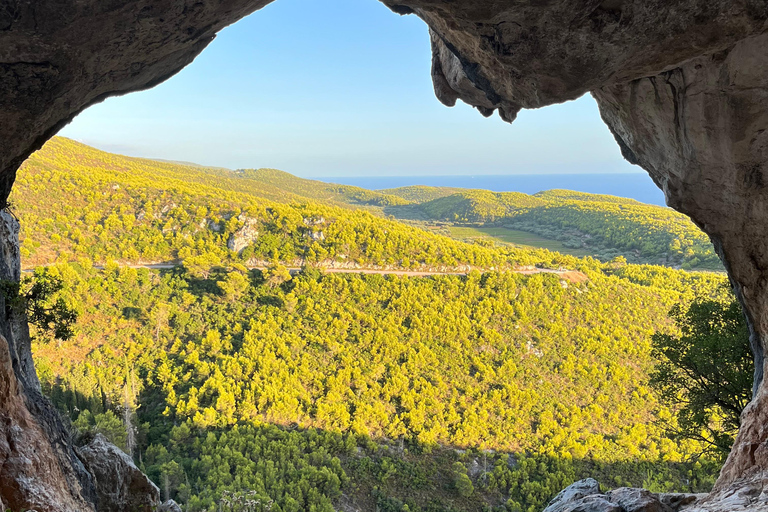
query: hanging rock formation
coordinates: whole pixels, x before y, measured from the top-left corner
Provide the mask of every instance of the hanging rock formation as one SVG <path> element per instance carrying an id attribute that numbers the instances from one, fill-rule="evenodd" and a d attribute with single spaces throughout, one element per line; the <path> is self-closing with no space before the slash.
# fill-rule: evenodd
<path id="1" fill-rule="evenodd" d="M 756 363 L 755 399 L 744 412 L 743 427 L 714 492 L 706 501 L 708 510 L 759 506 L 768 459 L 768 387 L 762 377 L 768 334 L 768 158 L 768 0 L 381 0 L 398 14 L 413 14 L 424 20 L 430 29 L 433 56 L 432 75 L 437 97 L 448 106 L 461 99 L 488 116 L 496 111 L 510 122 L 522 108 L 536 108 L 592 93 L 626 158 L 646 169 L 665 193 L 669 205 L 687 214 L 710 235 L 726 266 L 749 320 Z M 8 197 L 19 164 L 82 109 L 107 97 L 149 87 L 168 78 L 191 61 L 224 26 L 267 4 L 270 0 L 83 0 L 76 2 L 4 0 L 0 10 L 0 204 Z M 39 446 L 30 462 L 52 470 L 34 478 L 39 491 L 61 499 L 41 510 L 91 510 L 97 501 L 92 475 L 84 468 L 53 411 L 39 393 L 23 318 L 5 306 L 0 313 L 0 394 L 0 440 L 23 436 L 28 446 Z M 39 506 L 23 487 L 26 468 L 5 463 L 0 498 L 7 507 L 32 508 Z M 13 227 L 6 218 L 0 225 L 0 278 L 18 279 L 18 251 L 13 252 Z M 0 446 L 0 460 L 21 460 L 27 447 L 10 442 Z"/>

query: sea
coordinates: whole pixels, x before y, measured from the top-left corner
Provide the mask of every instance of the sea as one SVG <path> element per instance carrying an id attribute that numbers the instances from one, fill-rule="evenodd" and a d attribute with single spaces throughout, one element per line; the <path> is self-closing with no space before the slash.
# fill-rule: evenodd
<path id="1" fill-rule="evenodd" d="M 665 206 L 664 195 L 646 173 L 618 173 L 616 174 L 537 174 L 461 176 L 457 175 L 437 176 L 382 176 L 360 177 L 340 177 L 314 178 L 321 181 L 356 186 L 372 190 L 376 190 L 415 185 L 424 185 L 428 186 L 483 189 L 495 191 L 515 191 L 529 194 L 552 189 L 564 189 L 597 194 L 605 194 L 629 198 L 645 203 Z"/>

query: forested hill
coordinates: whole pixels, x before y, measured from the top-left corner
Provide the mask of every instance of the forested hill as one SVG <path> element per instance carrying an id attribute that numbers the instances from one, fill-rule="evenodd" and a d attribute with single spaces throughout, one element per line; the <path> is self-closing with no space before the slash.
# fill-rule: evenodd
<path id="1" fill-rule="evenodd" d="M 269 260 L 300 266 L 305 263 L 348 266 L 384 266 L 410 269 L 509 268 L 522 265 L 574 266 L 576 259 L 546 251 L 519 250 L 511 247 L 500 250 L 460 242 L 393 221 L 352 205 L 357 202 L 388 203 L 388 196 L 359 189 L 303 180 L 278 171 L 232 171 L 125 157 L 103 152 L 64 138 L 54 138 L 21 166 L 11 199 L 11 211 L 21 219 L 22 259 L 26 266 L 85 259 L 100 265 L 112 260 L 124 263 L 183 261 L 185 265 L 201 267 Z"/>
<path id="2" fill-rule="evenodd" d="M 660 264 L 686 268 L 721 269 L 720 263 L 707 236 L 696 227 L 686 216 L 671 209 L 642 203 L 631 199 L 563 190 L 550 190 L 531 195 L 512 192 L 494 192 L 483 190 L 461 190 L 426 187 L 406 187 L 402 189 L 388 189 L 387 194 L 406 198 L 418 204 L 391 207 L 387 210 L 391 215 L 479 226 L 491 226 L 501 229 L 534 234 L 547 239 L 562 242 L 564 250 L 573 249 L 606 260 L 622 255 L 632 262 Z M 502 240 L 505 232 L 496 230 Z M 537 244 L 535 237 L 530 243 Z"/>
<path id="3" fill-rule="evenodd" d="M 631 262 L 660 264 L 688 268 L 720 269 L 708 238 L 684 216 L 669 209 L 621 198 L 554 189 L 536 194 L 416 186 L 380 191 L 303 179 L 274 169 L 231 170 L 127 157 L 103 152 L 64 138 L 53 138 L 21 167 L 11 200 L 13 212 L 22 219 L 22 253 L 27 266 L 85 257 L 100 264 L 110 260 L 132 263 L 182 260 L 203 266 L 219 262 L 243 262 L 277 259 L 298 264 L 302 262 L 359 266 L 381 266 L 411 268 L 511 267 L 532 264 L 573 266 L 573 260 L 551 253 L 516 250 L 514 244 L 552 249 L 578 256 L 591 255 L 605 262 L 621 255 Z M 458 225 L 494 228 L 490 240 L 504 245 L 503 251 L 490 251 L 464 232 L 449 229 Z M 459 241 L 414 231 L 414 226 L 434 230 L 438 221 L 437 230 Z M 423 219 L 408 226 L 385 218 Z"/>
<path id="4" fill-rule="evenodd" d="M 33 326 L 33 352 L 43 389 L 73 422 L 78 445 L 100 432 L 119 445 L 185 512 L 283 512 L 351 510 L 390 512 L 539 512 L 558 491 L 575 480 L 591 475 L 610 487 L 641 486 L 657 491 L 705 491 L 712 485 L 718 467 L 699 441 L 671 439 L 665 427 L 676 428 L 676 415 L 648 383 L 656 361 L 650 336 L 677 332 L 667 312 L 675 304 L 724 294 L 722 275 L 583 258 L 504 245 L 462 242 L 387 218 L 385 211 L 430 205 L 397 205 L 393 194 L 364 193 L 265 170 L 239 172 L 111 155 L 58 137 L 34 155 L 21 167 L 10 208 L 21 220 L 25 265 L 49 264 L 28 277 L 14 300 L 35 300 L 36 311 L 77 311 L 71 338 L 54 339 L 48 315 Z M 558 190 L 537 196 L 468 191 L 485 201 L 517 204 L 520 215 L 569 203 L 625 207 L 621 201 L 582 199 Z M 330 266 L 462 269 L 464 274 L 421 277 L 328 273 L 316 267 Z M 508 271 L 523 265 L 577 269 L 581 278 L 569 282 L 550 272 L 527 275 Z M 171 269 L 129 268 L 124 263 L 180 261 Z M 292 276 L 281 263 L 308 264 Z M 473 209 L 450 194 L 453 208 Z M 249 262 L 267 261 L 265 270 L 249 269 Z"/>
<path id="5" fill-rule="evenodd" d="M 230 505 L 234 497 L 259 501 L 256 512 L 353 510 L 397 512 L 539 512 L 560 489 L 580 478 L 595 477 L 609 487 L 642 486 L 657 491 L 708 491 L 717 473 L 717 462 L 701 454 L 702 444 L 668 438 L 664 427 L 675 418 L 647 382 L 654 363 L 650 338 L 653 331 L 675 332 L 666 313 L 673 304 L 717 293 L 724 278 L 714 273 L 693 274 L 660 267 L 585 268 L 589 282 L 566 285 L 552 274 L 523 275 L 495 272 L 421 278 L 350 274 L 327 274 L 310 269 L 292 277 L 254 271 L 214 269 L 202 277 L 179 267 L 169 272 L 108 266 L 103 272 L 80 264 L 59 264 L 44 271 L 66 283 L 63 299 L 81 312 L 74 339 L 59 342 L 36 330 L 33 349 L 43 388 L 70 417 L 85 440 L 95 432 L 103 433 L 130 453 L 168 496 L 180 501 L 188 512 L 239 511 Z"/>
<path id="6" fill-rule="evenodd" d="M 358 187 L 347 185 L 331 184 L 319 181 L 300 178 L 283 171 L 262 168 L 260 169 L 248 169 L 235 171 L 236 174 L 250 181 L 258 182 L 266 187 L 276 187 L 289 194 L 320 201 L 359 206 L 379 206 L 379 207 L 408 204 L 409 201 L 399 196 L 388 194 L 383 191 L 373 191 Z"/>

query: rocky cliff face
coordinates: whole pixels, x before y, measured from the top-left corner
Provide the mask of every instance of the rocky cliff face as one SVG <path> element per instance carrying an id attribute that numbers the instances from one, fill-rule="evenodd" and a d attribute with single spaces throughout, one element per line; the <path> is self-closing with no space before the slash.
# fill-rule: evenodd
<path id="1" fill-rule="evenodd" d="M 92 480 L 69 442 L 69 435 L 55 411 L 40 393 L 39 383 L 32 364 L 28 328 L 23 315 L 8 303 L 6 296 L 0 294 L 0 396 L 0 502 L 12 510 L 65 511 L 93 510 L 92 505 L 96 499 Z M 4 210 L 0 215 L 0 281 L 20 281 L 20 265 L 18 235 L 19 223 Z"/>
<path id="2" fill-rule="evenodd" d="M 745 410 L 741 432 L 709 504 L 741 495 L 738 490 L 762 488 L 768 461 L 768 386 L 762 378 L 768 332 L 768 178 L 765 174 L 768 160 L 767 76 L 768 1 L 760 0 L 469 0 L 381 0 L 397 13 L 418 15 L 430 28 L 433 58 L 432 73 L 437 98 L 450 106 L 461 98 L 487 116 L 495 111 L 511 122 L 521 108 L 535 108 L 593 93 L 626 158 L 644 167 L 664 191 L 669 205 L 687 214 L 711 236 L 748 315 L 757 366 L 754 402 Z M 78 2 L 28 2 L 9 0 L 0 5 L 0 190 L 0 203 L 8 196 L 19 163 L 79 111 L 102 98 L 152 86 L 183 68 L 208 44 L 220 28 L 267 4 L 270 0 L 82 0 Z M 1 437 L 9 440 L 20 432 L 41 449 L 27 454 L 18 442 L 0 446 L 1 453 L 53 468 L 36 481 L 73 510 L 93 500 L 93 487 L 55 419 L 39 396 L 23 318 L 6 309 L 0 318 L 4 352 Z M 28 492 L 19 476 L 11 488 L 2 480 L 0 500 L 13 508 Z M 6 247 L 0 271 L 5 279 L 18 279 L 17 257 Z M 0 231 L 3 246 L 13 237 L 7 220 Z M 29 475 L 22 465 L 7 464 L 10 474 Z"/>

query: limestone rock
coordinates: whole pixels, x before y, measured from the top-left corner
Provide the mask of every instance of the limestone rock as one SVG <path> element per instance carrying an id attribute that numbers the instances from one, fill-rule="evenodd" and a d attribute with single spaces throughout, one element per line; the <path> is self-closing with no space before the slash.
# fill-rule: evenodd
<path id="1" fill-rule="evenodd" d="M 626 488 L 619 488 L 601 495 L 597 481 L 591 478 L 576 482 L 562 491 L 558 495 L 543 512 L 676 512 L 681 511 L 694 512 L 725 512 L 729 508 L 687 508 L 688 506 L 695 507 L 701 507 L 701 503 L 707 495 L 677 494 L 656 494 L 644 489 Z"/>
<path id="2" fill-rule="evenodd" d="M 227 242 L 227 246 L 229 250 L 236 253 L 240 253 L 257 239 L 259 233 L 257 229 L 259 220 L 242 216 L 241 216 L 240 220 L 244 223 L 242 227 L 232 234 L 230 236 Z"/>
<path id="3" fill-rule="evenodd" d="M 162 504 L 157 508 L 157 512 L 182 512 L 181 507 L 172 499 L 167 501 Z"/>
<path id="4" fill-rule="evenodd" d="M 768 471 L 768 428 L 767 390 L 763 378 L 768 332 L 768 239 L 764 236 L 768 227 L 768 175 L 765 168 L 768 156 L 768 39 L 767 34 L 743 40 L 727 50 L 691 60 L 658 76 L 639 79 L 626 84 L 606 86 L 594 92 L 603 118 L 610 127 L 628 159 L 641 164 L 663 190 L 668 204 L 691 217 L 711 238 L 735 285 L 735 291 L 745 308 L 752 335 L 751 341 L 756 360 L 754 399 L 742 414 L 742 425 L 732 451 L 718 481 L 717 488 L 723 488 L 754 471 Z"/>
<path id="5" fill-rule="evenodd" d="M 6 305 L 6 297 L 0 294 L 0 501 L 10 510 L 67 511 L 92 511 L 94 495 L 91 480 L 69 443 L 69 435 L 53 407 L 41 394 L 31 357 L 31 348 L 28 327 L 22 312 Z M 15 218 L 6 211 L 0 211 L 0 280 L 18 281 L 20 277 L 20 260 L 18 236 L 19 225 Z"/>
<path id="6" fill-rule="evenodd" d="M 323 231 L 319 231 L 311 230 L 308 234 L 311 240 L 316 241 L 321 241 L 325 240 L 325 236 Z"/>
<path id="7" fill-rule="evenodd" d="M 93 506 L 81 497 L 76 478 L 68 478 L 60 466 L 59 458 L 44 429 L 29 411 L 25 404 L 13 370 L 7 340 L 0 334 L 0 434 L 0 503 L 11 510 L 36 510 L 43 512 L 93 511 Z"/>
<path id="8" fill-rule="evenodd" d="M 587 478 L 574 483 L 562 490 L 548 505 L 544 512 L 557 512 L 564 511 L 573 504 L 586 497 L 600 494 L 600 490 L 598 482 L 591 478 Z"/>
<path id="9" fill-rule="evenodd" d="M 669 512 L 669 508 L 662 504 L 658 495 L 644 489 L 628 488 L 619 488 L 607 493 L 609 500 L 619 506 L 622 511 L 633 512 Z"/>
<path id="10" fill-rule="evenodd" d="M 90 472 L 94 477 L 96 483 L 97 503 L 97 512 L 153 512 L 160 502 L 159 489 L 137 468 L 129 456 L 112 444 L 102 434 L 97 434 L 91 442 L 79 450 L 81 456 Z"/>
<path id="11" fill-rule="evenodd" d="M 691 58 L 722 50 L 745 38 L 765 31 L 766 8 L 765 3 L 747 0 L 680 0 L 674 1 L 608 0 L 588 2 L 553 0 L 545 3 L 532 0 L 447 2 L 443 0 L 381 0 L 396 12 L 417 14 L 432 30 L 433 79 L 438 97 L 448 105 L 460 98 L 487 115 L 489 109 L 499 109 L 503 119 L 513 119 L 519 108 L 535 108 L 576 98 L 609 83 L 625 83 L 641 77 L 656 75 Z"/>

